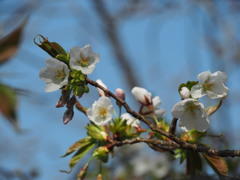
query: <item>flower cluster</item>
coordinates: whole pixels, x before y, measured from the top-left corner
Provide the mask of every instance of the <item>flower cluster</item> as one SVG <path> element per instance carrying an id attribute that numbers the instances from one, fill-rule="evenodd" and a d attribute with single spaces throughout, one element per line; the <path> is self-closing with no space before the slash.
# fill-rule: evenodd
<path id="1" fill-rule="evenodd" d="M 218 71 L 212 74 L 210 71 L 203 72 L 198 75 L 199 81 L 189 81 L 180 85 L 178 89 L 181 99 L 178 103 L 173 106 L 172 111 L 173 120 L 171 126 L 165 121 L 165 110 L 160 108 L 161 100 L 159 96 L 154 96 L 146 89 L 139 87 L 133 87 L 131 93 L 140 105 L 138 113 L 132 110 L 125 101 L 126 98 L 124 89 L 117 88 L 115 94 L 109 91 L 107 86 L 99 79 L 95 81 L 90 80 L 87 76 L 93 72 L 97 63 L 99 62 L 99 55 L 93 52 L 90 45 L 87 45 L 82 48 L 78 47 L 71 48 L 68 54 L 61 46 L 54 42 L 49 42 L 47 39 L 40 35 L 43 39 L 40 44 L 35 43 L 52 56 L 46 60 L 46 67 L 39 72 L 40 79 L 46 83 L 45 92 L 52 92 L 61 89 L 61 96 L 56 104 L 56 108 L 65 107 L 67 108 L 63 116 L 63 123 L 66 124 L 73 119 L 74 111 L 74 107 L 84 113 L 89 120 L 89 122 L 86 128 L 88 136 L 78 141 L 72 145 L 64 156 L 66 156 L 76 151 L 69 163 L 71 170 L 82 157 L 93 148 L 92 157 L 78 174 L 78 179 L 82 179 L 86 174 L 88 166 L 93 159 L 97 159 L 103 162 L 107 162 L 109 153 L 113 151 L 114 147 L 124 145 L 124 143 L 133 144 L 132 140 L 147 143 L 151 148 L 160 152 L 167 150 L 172 153 L 177 153 L 172 150 L 179 150 L 173 147 L 176 144 L 178 149 L 181 144 L 190 143 L 196 143 L 204 136 L 206 131 L 209 127 L 209 116 L 218 110 L 221 105 L 222 99 L 226 98 L 228 94 L 228 89 L 224 83 L 228 77 L 222 72 Z M 90 84 L 96 87 L 100 98 L 94 102 L 91 107 L 87 108 L 81 105 L 77 98 L 81 98 L 84 93 L 88 93 Z M 211 99 L 220 99 L 217 105 L 205 108 L 203 103 L 199 102 L 199 98 L 206 96 Z M 176 123 L 179 118 L 179 125 L 183 132 L 180 139 L 175 135 Z M 187 156 L 188 151 L 182 151 L 178 151 L 181 156 L 181 160 L 196 156 Z M 145 122 L 149 129 L 142 128 L 140 121 Z M 116 99 L 116 104 L 112 103 L 112 98 Z M 164 146 L 170 142 L 170 148 Z M 179 139 L 175 143 L 174 139 Z"/>
<path id="2" fill-rule="evenodd" d="M 70 59 L 69 64 L 62 62 L 58 59 L 54 58 L 48 58 L 46 62 L 47 67 L 46 68 L 41 70 L 40 75 L 41 80 L 47 83 L 46 86 L 46 92 L 50 92 L 55 91 L 63 87 L 63 86 L 68 84 L 69 78 L 69 72 L 73 70 L 77 70 L 82 72 L 84 74 L 90 74 L 94 71 L 95 66 L 99 61 L 99 57 L 97 54 L 93 53 L 90 45 L 87 45 L 82 48 L 78 47 L 74 47 L 70 49 Z"/>
<path id="3" fill-rule="evenodd" d="M 180 96 L 184 99 L 179 102 L 174 106 L 172 110 L 172 114 L 174 118 L 180 118 L 180 122 L 179 125 L 183 131 L 189 131 L 195 129 L 201 132 L 203 132 L 207 130 L 209 126 L 209 122 L 208 115 L 205 109 L 203 104 L 198 101 L 198 99 L 206 95 L 212 99 L 217 99 L 217 98 L 221 99 L 226 97 L 228 93 L 228 88 L 224 84 L 227 78 L 227 76 L 222 72 L 218 71 L 212 74 L 208 71 L 199 73 L 198 78 L 201 82 L 194 85 L 188 85 L 181 87 L 180 92 Z"/>

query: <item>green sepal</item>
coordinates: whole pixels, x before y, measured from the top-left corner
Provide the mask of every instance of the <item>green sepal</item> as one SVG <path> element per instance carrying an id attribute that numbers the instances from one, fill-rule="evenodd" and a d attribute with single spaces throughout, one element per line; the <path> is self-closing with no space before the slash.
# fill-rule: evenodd
<path id="1" fill-rule="evenodd" d="M 98 147 L 97 150 L 96 148 L 93 154 L 93 157 L 100 159 L 101 161 L 106 163 L 108 161 L 108 157 L 109 149 L 105 146 L 100 146 L 102 147 Z"/>
<path id="2" fill-rule="evenodd" d="M 69 59 L 67 55 L 62 54 L 58 54 L 55 58 L 67 64 L 69 64 Z"/>
<path id="3" fill-rule="evenodd" d="M 187 142 L 191 143 L 195 143 L 199 142 L 202 138 L 206 136 L 207 132 L 206 131 L 204 132 L 200 132 L 195 129 L 192 130 L 188 132 L 187 133 L 189 137 L 187 141 Z"/>
<path id="4" fill-rule="evenodd" d="M 40 34 L 38 34 L 34 39 L 34 43 L 46 52 L 55 59 L 58 54 L 62 54 L 66 56 L 67 56 L 67 53 L 66 52 L 58 43 L 54 42 L 49 42 L 45 37 Z M 39 40 L 40 44 L 36 42 L 36 38 L 39 37 Z"/>
<path id="5" fill-rule="evenodd" d="M 103 126 L 99 126 L 93 123 L 89 124 L 86 128 L 87 130 L 87 134 L 91 137 L 96 140 L 105 141 L 107 140 L 108 134 L 106 131 L 105 127 Z"/>
<path id="6" fill-rule="evenodd" d="M 78 141 L 71 145 L 65 154 L 62 156 L 60 157 L 65 157 L 69 155 L 77 150 L 78 150 L 83 147 L 89 145 L 87 144 L 91 144 L 93 140 L 90 136 L 89 136 L 85 137 L 85 138 Z"/>
<path id="7" fill-rule="evenodd" d="M 214 113 L 221 107 L 222 103 L 222 99 L 220 99 L 218 103 L 216 105 L 212 106 L 209 107 L 205 109 L 207 113 L 208 116 L 210 116 Z"/>

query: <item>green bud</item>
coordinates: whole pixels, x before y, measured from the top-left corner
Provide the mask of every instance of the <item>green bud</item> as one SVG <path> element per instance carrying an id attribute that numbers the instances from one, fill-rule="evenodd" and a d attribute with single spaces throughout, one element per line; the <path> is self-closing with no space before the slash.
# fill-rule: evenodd
<path id="1" fill-rule="evenodd" d="M 95 157 L 99 159 L 103 162 L 107 162 L 108 160 L 108 156 L 109 150 L 106 146 L 102 146 L 98 148 L 94 151 L 93 156 L 94 157 Z"/>
<path id="2" fill-rule="evenodd" d="M 189 137 L 188 142 L 193 143 L 199 142 L 198 141 L 202 138 L 206 136 L 206 132 L 198 132 L 198 131 L 194 129 L 188 132 Z"/>
<path id="3" fill-rule="evenodd" d="M 88 135 L 97 140 L 106 141 L 108 137 L 108 135 L 104 127 L 101 127 L 94 124 L 91 124 L 87 126 L 86 129 L 88 130 L 87 133 Z"/>

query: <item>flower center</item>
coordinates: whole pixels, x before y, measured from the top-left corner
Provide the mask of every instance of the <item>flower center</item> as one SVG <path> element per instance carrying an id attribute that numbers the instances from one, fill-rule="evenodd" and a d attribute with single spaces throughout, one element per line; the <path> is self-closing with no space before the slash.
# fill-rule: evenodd
<path id="1" fill-rule="evenodd" d="M 63 80 L 64 79 L 66 75 L 63 70 L 57 70 L 55 78 L 58 79 L 62 79 Z"/>
<path id="2" fill-rule="evenodd" d="M 105 118 L 107 114 L 108 111 L 106 111 L 108 110 L 103 107 L 99 107 L 98 113 L 101 117 Z"/>
<path id="3" fill-rule="evenodd" d="M 211 91 L 214 85 L 211 83 L 206 83 L 203 85 L 203 89 L 206 91 Z"/>
<path id="4" fill-rule="evenodd" d="M 89 58 L 87 57 L 83 57 L 85 56 L 80 55 L 80 63 L 82 67 L 86 67 L 89 66 Z"/>

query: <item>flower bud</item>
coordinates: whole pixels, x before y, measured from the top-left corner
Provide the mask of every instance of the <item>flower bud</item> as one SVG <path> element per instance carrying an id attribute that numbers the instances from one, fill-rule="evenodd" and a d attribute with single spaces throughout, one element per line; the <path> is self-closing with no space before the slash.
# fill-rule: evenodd
<path id="1" fill-rule="evenodd" d="M 98 148 L 94 151 L 93 156 L 98 158 L 99 159 L 104 162 L 107 162 L 108 160 L 108 156 L 109 150 L 106 146 L 102 146 Z"/>
<path id="2" fill-rule="evenodd" d="M 57 103 L 56 102 L 56 107 L 59 108 L 65 106 L 65 104 L 69 101 L 70 97 L 71 91 L 67 90 L 62 90 L 62 94 Z"/>
<path id="3" fill-rule="evenodd" d="M 180 96 L 184 99 L 186 99 L 190 97 L 190 92 L 188 88 L 186 87 L 182 87 L 180 92 Z"/>
<path id="4" fill-rule="evenodd" d="M 117 88 L 115 94 L 117 97 L 123 100 L 125 100 L 125 93 L 123 89 L 119 88 Z"/>
<path id="5" fill-rule="evenodd" d="M 69 108 L 71 109 L 67 109 L 64 114 L 63 117 L 63 122 L 65 125 L 70 121 L 72 120 L 74 113 L 73 108 Z"/>
<path id="6" fill-rule="evenodd" d="M 67 101 L 67 106 L 65 106 L 69 109 L 72 109 L 76 102 L 76 98 L 74 94 L 68 102 Z"/>
<path id="7" fill-rule="evenodd" d="M 97 82 L 97 83 L 106 89 L 107 89 L 107 86 L 99 79 L 95 81 Z M 99 88 L 97 88 L 99 95 L 100 96 L 106 96 L 104 92 L 104 91 Z"/>
<path id="8" fill-rule="evenodd" d="M 134 95 L 135 99 L 143 105 L 147 106 L 152 105 L 152 100 L 151 93 L 146 90 L 146 89 L 138 87 L 134 87 L 131 92 Z"/>
<path id="9" fill-rule="evenodd" d="M 102 175 L 103 174 L 99 174 L 98 173 L 97 180 L 103 180 Z"/>
<path id="10" fill-rule="evenodd" d="M 78 174 L 77 178 L 80 180 L 83 180 L 85 178 L 86 174 L 89 164 L 88 162 L 80 171 Z"/>

